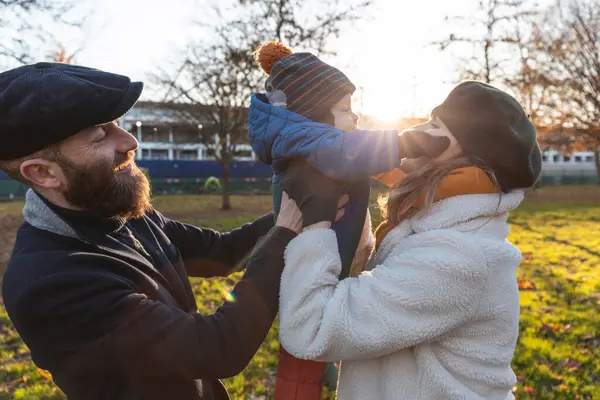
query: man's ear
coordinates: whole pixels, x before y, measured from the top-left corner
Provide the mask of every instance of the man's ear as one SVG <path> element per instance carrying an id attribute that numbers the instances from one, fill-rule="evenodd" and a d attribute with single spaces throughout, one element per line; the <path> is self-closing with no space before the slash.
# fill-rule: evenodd
<path id="1" fill-rule="evenodd" d="M 59 166 L 54 162 L 39 158 L 24 161 L 20 166 L 20 172 L 23 178 L 37 187 L 51 189 L 55 189 L 61 186 L 62 171 L 61 171 Z"/>

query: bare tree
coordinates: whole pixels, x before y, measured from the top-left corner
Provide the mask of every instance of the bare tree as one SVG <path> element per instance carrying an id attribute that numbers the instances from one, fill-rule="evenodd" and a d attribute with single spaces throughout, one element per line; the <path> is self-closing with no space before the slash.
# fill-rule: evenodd
<path id="1" fill-rule="evenodd" d="M 526 0 L 480 0 L 476 12 L 476 16 L 446 16 L 447 24 L 452 24 L 454 30 L 459 29 L 461 33 L 451 32 L 447 38 L 432 43 L 443 50 L 461 45 L 470 49 L 471 57 L 461 58 L 460 79 L 470 79 L 481 80 L 487 83 L 501 84 L 508 73 L 511 66 L 511 60 L 518 48 L 517 44 L 524 39 L 519 37 L 518 25 L 525 19 L 535 15 L 536 4 Z M 466 28 L 463 24 L 469 24 Z"/>
<path id="2" fill-rule="evenodd" d="M 551 68 L 553 90 L 561 96 L 554 110 L 562 122 L 563 133 L 582 147 L 594 150 L 596 167 L 600 185 L 600 3 L 596 1 L 571 0 L 564 6 L 560 3 L 550 11 L 548 18 L 555 22 L 551 25 L 547 24 L 540 28 L 539 50 L 546 55 L 547 66 Z"/>
<path id="3" fill-rule="evenodd" d="M 75 8 L 75 2 L 71 0 L 0 0 L 0 47 L 0 56 L 6 64 L 24 64 L 30 62 L 35 58 L 33 52 L 43 44 L 55 40 L 47 25 L 46 21 L 56 24 L 62 24 L 77 27 L 82 22 L 69 19 L 70 12 Z"/>
<path id="4" fill-rule="evenodd" d="M 315 1 L 315 12 L 308 11 L 307 1 L 295 0 L 241 0 L 233 9 L 228 9 L 219 2 L 213 6 L 215 24 L 201 24 L 202 28 L 207 30 L 210 41 L 190 42 L 183 60 L 174 73 L 163 69 L 151 76 L 151 80 L 166 92 L 162 100 L 173 104 L 183 118 L 195 126 L 200 124 L 200 139 L 222 166 L 223 197 L 222 210 L 231 209 L 229 194 L 229 166 L 236 153 L 236 145 L 248 143 L 247 130 L 247 109 L 252 92 L 260 90 L 265 77 L 254 59 L 254 53 L 259 45 L 270 40 L 281 41 L 293 47 L 302 46 L 318 54 L 326 53 L 333 54 L 328 48 L 328 40 L 339 35 L 343 26 L 356 21 L 362 17 L 362 13 L 372 2 L 366 1 L 342 5 L 337 0 Z"/>

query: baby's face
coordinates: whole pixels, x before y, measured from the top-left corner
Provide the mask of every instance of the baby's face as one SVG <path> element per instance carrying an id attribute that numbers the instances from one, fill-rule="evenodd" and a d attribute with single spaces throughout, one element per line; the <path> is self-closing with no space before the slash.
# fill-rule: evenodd
<path id="1" fill-rule="evenodd" d="M 406 173 L 415 171 L 432 162 L 439 162 L 446 161 L 462 153 L 462 149 L 453 134 L 440 118 L 436 117 L 431 117 L 430 120 L 425 123 L 414 126 L 409 129 L 414 130 L 419 130 L 424 131 L 433 136 L 445 136 L 449 138 L 450 142 L 450 146 L 439 156 L 432 160 L 432 159 L 426 157 L 422 157 L 414 159 L 402 159 L 401 169 Z"/>
<path id="2" fill-rule="evenodd" d="M 348 94 L 332 107 L 331 112 L 333 114 L 335 123 L 334 126 L 339 129 L 345 132 L 349 132 L 357 129 L 359 117 L 352 111 L 351 96 L 352 95 Z"/>

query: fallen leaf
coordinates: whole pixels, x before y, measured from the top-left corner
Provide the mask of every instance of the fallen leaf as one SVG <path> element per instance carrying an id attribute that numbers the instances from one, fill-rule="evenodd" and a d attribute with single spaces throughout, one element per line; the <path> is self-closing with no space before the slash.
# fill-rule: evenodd
<path id="1" fill-rule="evenodd" d="M 571 324 L 562 325 L 556 324 L 550 324 L 548 325 L 544 324 L 544 326 L 548 329 L 552 330 L 554 332 L 564 332 L 568 331 L 571 327 Z"/>
<path id="2" fill-rule="evenodd" d="M 566 361 L 565 366 L 570 369 L 577 370 L 579 370 L 582 366 L 582 364 L 574 360 L 570 359 Z"/>
<path id="3" fill-rule="evenodd" d="M 583 336 L 583 340 L 593 340 L 595 338 L 594 333 L 589 332 L 587 333 Z"/>
<path id="4" fill-rule="evenodd" d="M 524 386 L 523 389 L 525 393 L 533 395 L 537 395 L 537 392 L 535 388 L 528 386 Z"/>
<path id="5" fill-rule="evenodd" d="M 564 379 L 563 376 L 554 374 L 550 374 L 550 376 L 552 379 L 557 381 L 560 382 Z"/>
<path id="6" fill-rule="evenodd" d="M 534 290 L 535 288 L 535 286 L 531 280 L 527 278 L 525 278 L 521 280 L 518 280 L 518 288 L 521 290 Z"/>
<path id="7" fill-rule="evenodd" d="M 48 372 L 42 369 L 38 368 L 37 368 L 39 373 L 45 378 L 51 381 L 52 381 L 52 375 Z"/>

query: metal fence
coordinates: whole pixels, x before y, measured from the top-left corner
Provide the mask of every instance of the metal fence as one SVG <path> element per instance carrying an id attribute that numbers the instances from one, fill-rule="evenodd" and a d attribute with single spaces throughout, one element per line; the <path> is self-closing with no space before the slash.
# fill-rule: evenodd
<path id="1" fill-rule="evenodd" d="M 550 171 L 543 171 L 538 182 L 538 186 L 550 186 L 573 185 L 595 185 L 599 183 L 595 169 L 588 168 L 586 169 L 557 169 Z"/>
<path id="2" fill-rule="evenodd" d="M 219 176 L 174 178 L 163 176 L 157 176 L 149 173 L 153 195 L 181 194 L 222 193 L 222 180 L 217 185 L 213 182 L 219 179 Z M 597 185 L 597 175 L 595 170 L 585 169 L 576 170 L 570 169 L 563 170 L 543 171 L 537 186 L 584 185 Z M 246 176 L 236 173 L 237 176 L 229 179 L 229 186 L 231 193 L 255 194 L 268 194 L 271 190 L 271 178 L 262 170 L 258 177 Z M 5 176 L 0 176 L 0 200 L 23 199 L 28 187 L 20 182 L 9 179 Z M 372 187 L 383 187 L 378 182 L 374 181 Z"/>

